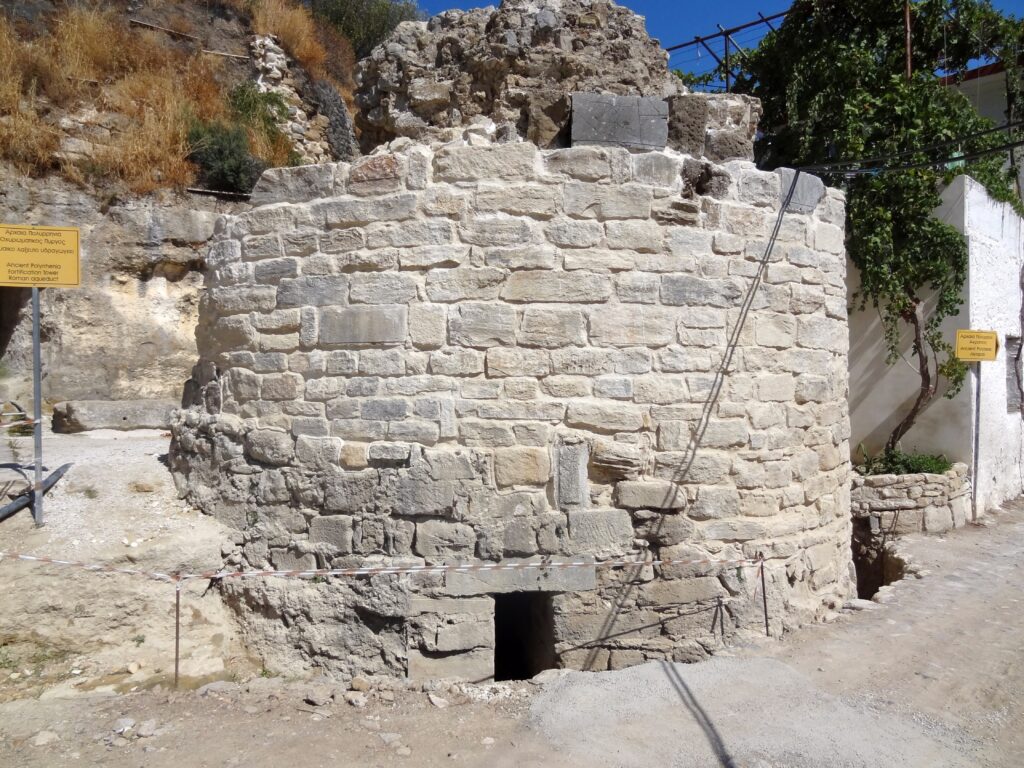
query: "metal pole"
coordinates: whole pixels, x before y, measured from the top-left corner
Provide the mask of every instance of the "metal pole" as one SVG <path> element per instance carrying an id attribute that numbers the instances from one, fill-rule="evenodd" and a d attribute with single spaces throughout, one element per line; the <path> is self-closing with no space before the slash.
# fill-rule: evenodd
<path id="1" fill-rule="evenodd" d="M 174 672 L 174 687 L 177 691 L 179 680 L 180 641 L 180 613 L 181 591 L 181 582 L 176 580 L 175 587 L 175 649 Z"/>
<path id="2" fill-rule="evenodd" d="M 911 53 L 912 49 L 911 36 L 911 17 L 910 0 L 905 0 L 904 5 L 905 46 L 905 53 L 906 77 L 908 81 L 912 79 L 912 70 Z"/>
<path id="3" fill-rule="evenodd" d="M 34 478 L 33 501 L 33 515 L 36 525 L 41 527 L 44 523 L 43 511 L 42 448 L 42 422 L 41 361 L 40 300 L 40 294 L 38 287 L 32 287 L 33 340 L 33 367 L 34 431 Z"/>
<path id="4" fill-rule="evenodd" d="M 761 581 L 765 628 L 766 636 L 770 637 L 768 610 L 767 600 L 765 572 L 763 555 L 762 554 L 760 564 L 760 577 Z"/>
<path id="5" fill-rule="evenodd" d="M 724 42 L 724 54 L 725 76 L 725 88 L 726 92 L 730 92 L 730 69 L 729 64 L 730 60 L 729 47 L 729 37 L 725 35 Z"/>
<path id="6" fill-rule="evenodd" d="M 724 604 L 721 596 L 718 596 L 717 609 L 719 626 L 721 639 L 723 644 L 725 643 L 724 609 Z"/>
<path id="7" fill-rule="evenodd" d="M 975 362 L 972 369 L 975 379 L 975 393 L 973 426 L 974 430 L 973 441 L 972 498 L 972 516 L 974 520 L 978 520 L 978 501 L 979 469 L 981 398 L 981 367 L 980 362 Z"/>

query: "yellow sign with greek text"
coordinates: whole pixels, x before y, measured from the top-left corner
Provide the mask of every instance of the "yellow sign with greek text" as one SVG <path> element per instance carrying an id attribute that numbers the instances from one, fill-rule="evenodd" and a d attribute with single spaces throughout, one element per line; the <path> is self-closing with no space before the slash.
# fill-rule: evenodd
<path id="1" fill-rule="evenodd" d="M 991 361 L 996 360 L 999 346 L 998 335 L 996 331 L 957 330 L 955 353 L 956 357 L 962 361 L 968 362 Z"/>
<path id="2" fill-rule="evenodd" d="M 76 287 L 80 285 L 80 263 L 79 228 L 24 226 L 0 224 L 0 286 L 19 287 Z"/>

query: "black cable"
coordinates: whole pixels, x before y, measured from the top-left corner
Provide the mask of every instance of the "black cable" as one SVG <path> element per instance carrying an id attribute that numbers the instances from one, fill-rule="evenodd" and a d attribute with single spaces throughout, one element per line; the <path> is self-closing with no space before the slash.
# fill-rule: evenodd
<path id="1" fill-rule="evenodd" d="M 830 164 L 826 164 L 811 166 L 800 166 L 797 170 L 820 173 L 830 173 L 847 176 L 876 174 L 881 172 L 902 171 L 929 168 L 940 165 L 958 162 L 966 162 L 992 154 L 1002 152 L 1020 146 L 1024 146 L 1024 140 L 1019 140 L 995 147 L 958 156 L 954 156 L 939 160 L 928 161 L 900 166 L 882 166 L 874 168 L 856 168 L 852 169 L 836 168 Z M 834 164 L 841 165 L 846 163 Z"/>
<path id="2" fill-rule="evenodd" d="M 819 164 L 811 166 L 802 166 L 806 170 L 813 170 L 826 167 L 835 168 L 846 165 L 861 165 L 904 157 L 962 143 L 975 138 L 1022 126 L 1024 126 L 1024 120 L 1022 120 L 974 133 L 900 152 L 855 160 Z"/>

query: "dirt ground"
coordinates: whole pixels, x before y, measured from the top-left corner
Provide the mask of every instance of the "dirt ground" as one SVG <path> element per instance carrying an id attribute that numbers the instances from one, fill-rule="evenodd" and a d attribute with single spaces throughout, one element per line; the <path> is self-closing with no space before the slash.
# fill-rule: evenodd
<path id="1" fill-rule="evenodd" d="M 246 655 L 237 628 L 214 592 L 201 598 L 203 584 L 190 585 L 183 604 L 183 690 L 170 691 L 169 674 L 173 658 L 173 588 L 166 583 L 3 560 L 0 564 L 0 766 L 278 766 L 298 757 L 304 766 L 566 766 L 889 766 L 1019 766 L 1024 764 L 1024 665 L 1020 648 L 1024 578 L 1024 505 L 1016 504 L 980 525 L 939 537 L 909 537 L 900 543 L 918 572 L 886 589 L 875 607 L 844 611 L 830 624 L 808 627 L 778 640 L 744 645 L 701 665 L 648 664 L 611 673 L 544 673 L 544 680 L 479 686 L 438 683 L 425 689 L 398 681 L 356 681 L 357 692 L 323 679 L 283 680 Z M 26 512 L 0 524 L 0 549 L 152 569 L 203 568 L 218 562 L 227 531 L 176 501 L 162 458 L 168 440 L 156 432 L 47 437 L 47 464 L 76 463 L 46 500 L 48 525 L 36 530 Z M 5 451 L 25 461 L 30 441 L 0 439 L 0 464 Z"/>

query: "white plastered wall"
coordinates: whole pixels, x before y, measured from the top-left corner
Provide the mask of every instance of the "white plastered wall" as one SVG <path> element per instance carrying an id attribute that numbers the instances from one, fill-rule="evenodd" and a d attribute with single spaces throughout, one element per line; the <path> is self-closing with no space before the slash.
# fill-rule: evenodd
<path id="1" fill-rule="evenodd" d="M 981 404 L 980 408 L 977 498 L 979 512 L 1024 493 L 1024 424 L 1020 413 L 1007 413 L 1007 336 L 1020 336 L 1022 303 L 1021 279 L 1024 266 L 1024 226 L 1011 206 L 991 200 L 983 186 L 966 176 L 959 176 L 942 192 L 943 203 L 934 215 L 966 234 L 969 250 L 969 271 L 961 313 L 943 323 L 944 336 L 953 344 L 957 327 L 994 331 L 999 334 L 1000 348 L 997 360 L 981 364 Z M 854 462 L 861 461 L 860 444 L 870 453 L 880 452 L 891 429 L 914 400 L 919 382 L 909 331 L 900 340 L 901 359 L 891 366 L 885 362 L 885 349 L 878 312 L 871 307 L 851 313 L 850 406 Z M 901 444 L 906 451 L 946 454 L 947 458 L 974 466 L 974 409 L 977 381 L 973 372 L 956 398 L 934 398 Z M 859 286 L 858 270 L 851 264 L 848 271 L 851 302 Z"/>

